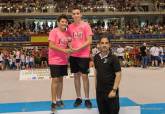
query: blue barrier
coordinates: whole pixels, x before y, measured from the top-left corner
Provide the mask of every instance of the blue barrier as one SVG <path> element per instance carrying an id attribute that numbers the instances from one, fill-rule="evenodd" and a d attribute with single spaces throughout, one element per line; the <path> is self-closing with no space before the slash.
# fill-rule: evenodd
<path id="1" fill-rule="evenodd" d="M 11 36 L 5 37 L 0 37 L 0 42 L 26 42 L 31 41 L 30 38 L 30 36 L 28 36 L 22 35 L 24 36 L 12 37 Z"/>
<path id="2" fill-rule="evenodd" d="M 119 35 L 109 34 L 108 37 L 110 39 L 118 39 L 122 38 L 129 39 L 145 39 L 158 38 L 165 38 L 165 33 L 163 34 L 125 34 Z M 99 39 L 99 35 L 97 34 L 95 35 L 94 36 L 95 41 L 97 39 Z"/>
<path id="3" fill-rule="evenodd" d="M 138 39 L 147 38 L 145 39 L 154 38 L 165 38 L 165 34 L 126 34 L 125 33 L 124 38 L 129 39 Z"/>

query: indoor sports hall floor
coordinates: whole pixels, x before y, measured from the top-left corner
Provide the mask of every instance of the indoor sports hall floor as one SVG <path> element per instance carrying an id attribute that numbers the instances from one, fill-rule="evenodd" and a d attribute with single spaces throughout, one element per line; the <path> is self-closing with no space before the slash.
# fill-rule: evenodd
<path id="1" fill-rule="evenodd" d="M 122 71 L 122 78 L 120 86 L 120 95 L 121 99 L 124 98 L 129 99 L 129 100 L 134 102 L 141 107 L 141 113 L 144 114 L 165 114 L 165 88 L 164 90 L 165 84 L 165 68 L 149 68 L 145 69 L 139 68 L 123 68 Z M 38 103 L 42 104 L 42 102 L 49 104 L 50 104 L 50 98 L 51 100 L 50 91 L 50 80 L 19 80 L 19 71 L 0 71 L 0 113 L 7 113 L 7 111 L 5 111 L 4 107 L 7 108 L 14 105 L 18 107 L 18 103 L 28 103 L 26 102 Z M 74 87 L 73 78 L 66 78 L 68 79 L 64 79 L 63 99 L 68 100 L 74 100 L 76 96 L 75 93 Z M 90 97 L 95 100 L 94 78 L 95 77 L 90 77 Z M 31 108 L 35 107 L 35 103 Z M 82 92 L 82 93 L 84 97 L 83 90 Z M 49 107 L 47 104 L 47 108 Z"/>

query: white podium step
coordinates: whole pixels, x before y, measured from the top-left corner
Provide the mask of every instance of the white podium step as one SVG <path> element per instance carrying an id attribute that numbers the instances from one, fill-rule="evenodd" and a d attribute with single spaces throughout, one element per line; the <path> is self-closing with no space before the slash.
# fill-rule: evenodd
<path id="1" fill-rule="evenodd" d="M 54 114 L 99 114 L 97 109 L 95 108 L 91 109 L 74 109 L 70 110 L 72 109 L 68 110 L 59 110 Z M 120 112 L 119 114 L 140 114 L 140 107 L 138 106 L 130 106 L 128 107 L 121 107 Z M 11 114 L 49 114 L 52 112 L 48 111 L 37 111 L 35 112 L 24 112 L 10 113 Z"/>

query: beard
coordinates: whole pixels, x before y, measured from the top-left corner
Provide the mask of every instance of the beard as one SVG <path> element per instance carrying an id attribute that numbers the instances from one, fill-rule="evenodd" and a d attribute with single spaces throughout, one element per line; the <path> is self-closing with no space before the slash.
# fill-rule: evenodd
<path id="1" fill-rule="evenodd" d="M 105 52 L 109 51 L 109 47 L 104 46 L 104 47 L 101 48 L 101 51 Z"/>
<path id="2" fill-rule="evenodd" d="M 102 49 L 104 49 L 108 50 L 110 48 L 106 46 L 103 46 Z"/>

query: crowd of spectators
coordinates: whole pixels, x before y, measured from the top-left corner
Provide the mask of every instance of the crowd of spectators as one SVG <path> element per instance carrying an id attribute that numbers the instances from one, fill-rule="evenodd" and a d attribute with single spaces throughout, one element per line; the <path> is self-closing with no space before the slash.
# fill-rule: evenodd
<path id="1" fill-rule="evenodd" d="M 70 12 L 72 7 L 77 4 L 81 7 L 83 12 L 88 12 L 121 11 L 159 11 L 165 9 L 165 0 L 106 0 L 9 0 L 0 0 L 0 13 L 28 13 L 37 12 L 41 13 L 50 12 Z M 9 69 L 15 69 L 19 70 L 19 69 L 42 68 L 47 67 L 47 51 L 46 47 L 41 49 L 0 49 L 0 70 Z M 120 20 L 110 20 L 106 22 L 102 19 L 98 19 L 97 21 L 92 20 L 88 20 L 91 26 L 94 33 L 94 37 L 96 37 L 103 33 L 106 33 L 112 35 L 123 35 L 128 34 L 126 35 L 133 34 L 165 34 L 165 25 L 162 23 L 158 23 L 152 24 L 154 23 L 140 25 L 135 23 L 131 23 L 134 21 L 127 22 L 122 25 Z M 21 36 L 44 35 L 48 35 L 49 31 L 57 25 L 51 24 L 46 21 L 41 24 L 39 22 L 31 21 L 29 22 L 21 21 L 16 23 L 10 22 L 0 22 L 0 37 L 17 37 Z M 141 61 L 142 59 L 140 53 L 140 47 L 135 46 L 131 48 L 127 46 L 123 47 L 119 46 L 118 48 L 113 48 L 113 51 L 117 56 L 122 54 L 123 58 L 120 63 L 124 66 L 142 66 Z M 160 51 L 157 60 L 159 62 L 159 66 L 164 66 L 164 59 L 161 59 L 162 55 L 164 58 L 164 53 L 165 49 L 160 47 L 155 48 Z M 152 64 L 152 50 L 148 46 L 147 51 L 147 66 L 153 66 L 156 64 Z M 150 5 L 150 8 L 145 5 Z"/>
<path id="2" fill-rule="evenodd" d="M 9 0 L 11 1 L 5 0 L 1 0 L 0 3 L 0 12 L 9 13 L 23 13 L 40 12 L 44 13 L 45 12 L 70 12 L 72 7 L 77 4 L 82 7 L 82 8 L 84 12 L 89 11 L 97 12 L 98 11 L 153 11 L 164 10 L 165 8 L 165 4 L 164 0 L 123 0 Z M 152 6 L 152 8 L 147 7 L 149 6 Z M 147 2 L 147 6 L 146 4 Z"/>
<path id="3" fill-rule="evenodd" d="M 12 37 L 17 37 L 21 35 L 21 36 L 24 35 L 28 35 L 29 30 L 28 32 L 27 28 L 25 31 L 25 25 L 20 23 L 20 24 L 15 25 L 17 24 L 12 25 L 11 23 L 0 23 L 0 32 L 3 37 L 9 36 Z"/>
<path id="4" fill-rule="evenodd" d="M 48 67 L 48 62 L 47 57 L 48 59 L 48 53 L 47 48 L 35 49 L 20 49 L 14 48 L 16 49 L 10 48 L 12 49 L 0 49 L 0 70 L 16 70 L 25 69 L 40 68 L 44 68 Z"/>
<path id="5" fill-rule="evenodd" d="M 1 22 L 0 25 L 0 36 L 5 37 L 9 37 L 7 36 L 12 37 L 25 36 L 40 35 L 48 35 L 49 31 L 53 28 L 53 25 L 49 26 L 48 27 L 48 23 L 46 22 L 41 25 L 38 23 L 36 24 L 33 22 L 25 24 L 25 22 L 20 22 L 15 24 L 8 22 L 5 23 Z"/>
<path id="6" fill-rule="evenodd" d="M 136 26 L 138 25 L 130 26 L 131 25 L 126 26 L 126 34 L 161 34 L 165 33 L 165 25 L 157 24 L 148 24 L 150 25 L 145 25 L 141 27 Z"/>
<path id="7" fill-rule="evenodd" d="M 165 47 L 159 46 L 155 44 L 155 45 L 150 46 L 150 47 L 146 45 L 146 43 L 142 44 L 144 45 L 138 45 L 130 46 L 118 45 L 117 47 L 113 47 L 112 45 L 111 52 L 113 53 L 119 58 L 120 62 L 120 64 L 124 67 L 139 67 L 146 68 L 151 66 L 154 67 L 164 67 L 165 63 Z M 99 45 L 95 45 L 97 46 L 92 49 L 92 56 L 93 56 L 99 52 Z M 143 58 L 145 52 L 145 66 L 144 64 L 144 60 Z M 143 48 L 145 45 L 145 49 L 143 51 Z"/>
<path id="8" fill-rule="evenodd" d="M 137 35 L 149 34 L 153 35 L 158 34 L 158 35 L 163 34 L 165 34 L 165 25 L 163 24 L 144 24 L 143 26 L 131 23 L 127 23 L 123 26 L 122 27 L 120 21 L 114 21 L 116 20 L 111 21 L 109 20 L 105 25 L 105 22 L 101 19 L 96 22 L 89 20 L 87 21 L 89 22 L 96 37 L 101 34 L 104 33 L 112 35 L 120 36 L 125 35 L 132 35 L 130 34 Z M 42 23 L 42 25 L 38 22 L 39 23 L 32 22 L 30 23 L 20 22 L 16 24 L 10 23 L 0 23 L 0 36 L 4 37 L 7 36 L 15 37 L 27 35 L 31 36 L 36 35 L 48 35 L 49 31 L 56 26 L 52 24 L 48 25 L 48 23 L 47 21 Z M 114 38 L 119 38 L 117 37 L 116 37 Z"/>
<path id="9" fill-rule="evenodd" d="M 145 24 L 142 26 L 138 24 L 136 24 L 130 21 L 130 23 L 126 23 L 122 28 L 121 23 L 120 21 L 110 21 L 107 23 L 107 27 L 105 27 L 105 22 L 100 20 L 98 21 L 96 22 L 98 23 L 92 23 L 91 21 L 91 25 L 94 32 L 99 34 L 100 33 L 118 34 L 164 34 L 165 32 L 165 25 L 163 24 L 155 24 L 157 23 L 153 24 L 152 23 L 150 24 Z"/>
<path id="10" fill-rule="evenodd" d="M 112 47 L 112 48 L 111 52 L 115 54 L 119 59 L 122 66 L 125 67 L 140 67 L 144 68 L 153 67 L 164 67 L 165 65 L 165 47 L 157 46 L 159 45 L 148 46 L 144 43 L 143 45 L 125 46 L 118 45 L 118 47 Z M 25 69 L 42 68 L 47 68 L 48 66 L 48 60 L 47 62 L 48 56 L 48 51 L 47 47 L 39 48 L 34 47 L 30 49 L 25 48 L 19 49 L 18 48 L 12 49 L 0 49 L 0 70 L 21 70 Z M 95 54 L 99 52 L 99 45 L 96 45 L 96 47 L 92 48 L 91 55 L 91 57 L 95 55 Z M 143 50 L 142 48 L 144 44 L 146 48 L 145 55 L 146 66 L 143 66 Z"/>

